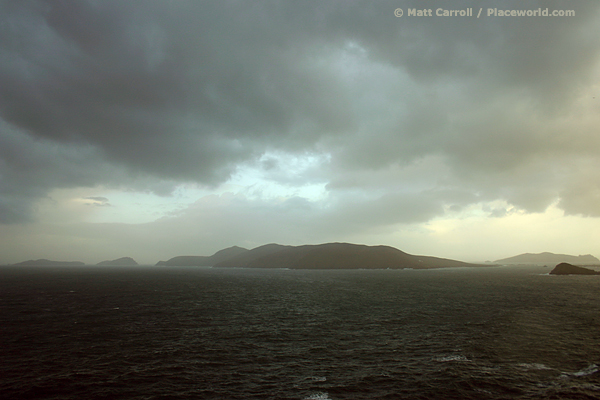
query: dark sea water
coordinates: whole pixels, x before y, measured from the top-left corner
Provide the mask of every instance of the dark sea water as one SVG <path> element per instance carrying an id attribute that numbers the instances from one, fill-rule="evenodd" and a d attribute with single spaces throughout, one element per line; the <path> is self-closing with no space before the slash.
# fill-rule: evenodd
<path id="1" fill-rule="evenodd" d="M 600 276 L 547 276 L 548 268 L 468 268 L 429 270 L 267 270 L 154 267 L 116 268 L 0 268 L 0 399 L 454 399 L 600 399 Z"/>

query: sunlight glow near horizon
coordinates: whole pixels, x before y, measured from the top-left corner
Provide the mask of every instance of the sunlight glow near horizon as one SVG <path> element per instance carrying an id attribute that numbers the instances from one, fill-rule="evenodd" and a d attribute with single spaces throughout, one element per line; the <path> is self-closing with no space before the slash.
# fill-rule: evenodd
<path id="1" fill-rule="evenodd" d="M 423 225 L 429 230 L 429 239 L 423 238 L 426 246 L 436 246 L 445 257 L 461 259 L 468 261 L 490 261 L 524 253 L 539 253 L 547 251 L 574 255 L 589 254 L 591 249 L 596 248 L 596 239 L 600 234 L 600 229 L 596 219 L 578 216 L 565 216 L 564 211 L 558 208 L 555 203 L 541 213 L 527 213 L 520 211 L 511 212 L 501 217 L 488 217 L 480 205 L 478 210 L 462 214 L 458 217 L 439 217 Z"/>
<path id="2" fill-rule="evenodd" d="M 581 254 L 587 254 L 596 244 L 594 238 L 600 237 L 600 229 L 594 219 L 577 216 L 567 216 L 554 204 L 541 213 L 526 213 L 500 201 L 472 205 L 461 211 L 448 211 L 446 215 L 435 218 L 428 222 L 416 224 L 398 224 L 388 230 L 370 235 L 364 235 L 364 244 L 386 244 L 414 254 L 432 255 L 474 262 L 489 261 L 526 252 L 542 252 L 552 248 L 555 252 L 573 253 L 574 248 Z M 140 224 L 176 215 L 204 196 L 234 194 L 230 189 L 237 188 L 237 194 L 247 192 L 250 188 L 224 184 L 223 191 L 208 193 L 193 187 L 179 187 L 173 196 L 165 197 L 152 194 L 109 191 L 94 191 L 94 195 L 107 197 L 112 205 L 99 207 L 90 204 L 90 200 L 82 197 L 67 199 L 61 218 L 74 207 L 85 213 L 71 215 L 81 217 L 81 222 Z M 274 184 L 271 192 L 264 190 L 260 194 L 268 194 L 271 199 L 276 198 L 277 188 Z M 493 216 L 494 210 L 509 210 L 503 215 Z M 324 199 L 316 197 L 312 201 L 323 206 Z M 499 236 L 509 239 L 502 242 L 495 241 Z M 431 254 L 430 248 L 439 249 L 435 254 Z"/>

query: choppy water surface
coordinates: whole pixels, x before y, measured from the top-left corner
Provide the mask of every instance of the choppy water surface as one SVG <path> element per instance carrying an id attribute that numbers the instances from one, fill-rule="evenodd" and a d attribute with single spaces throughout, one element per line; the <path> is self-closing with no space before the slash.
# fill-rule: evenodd
<path id="1" fill-rule="evenodd" d="M 150 267 L 122 268 L 0 268 L 0 361 L 0 397 L 6 399 L 333 399 L 600 399 L 600 277 L 562 277 L 543 275 L 549 269 L 487 268 L 482 269 L 305 271 Z"/>

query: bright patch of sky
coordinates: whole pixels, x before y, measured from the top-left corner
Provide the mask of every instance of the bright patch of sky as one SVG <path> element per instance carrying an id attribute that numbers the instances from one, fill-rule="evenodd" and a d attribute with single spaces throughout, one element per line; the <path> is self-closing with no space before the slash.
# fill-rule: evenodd
<path id="1" fill-rule="evenodd" d="M 238 192 L 241 192 L 251 199 L 262 199 L 300 197 L 312 201 L 324 200 L 327 196 L 326 184 L 329 182 L 323 180 L 317 173 L 323 166 L 330 162 L 331 156 L 327 154 L 308 153 L 301 155 L 294 155 L 279 151 L 269 151 L 261 156 L 258 162 L 238 168 L 237 173 L 233 175 L 226 186 L 238 188 Z"/>
<path id="2" fill-rule="evenodd" d="M 101 187 L 94 188 L 56 189 L 38 205 L 38 214 L 46 216 L 46 222 L 54 222 L 61 223 L 79 221 L 93 223 L 113 223 L 117 222 L 133 224 L 151 222 L 161 218 L 176 214 L 203 197 L 214 194 L 221 195 L 227 193 L 240 194 L 251 200 L 286 199 L 300 197 L 312 202 L 324 200 L 327 196 L 326 182 L 317 180 L 312 176 L 318 168 L 329 161 L 330 156 L 309 153 L 297 156 L 281 152 L 267 152 L 255 163 L 240 167 L 227 183 L 211 190 L 196 184 L 179 184 L 170 195 L 162 196 L 154 193 L 128 190 L 124 191 Z"/>

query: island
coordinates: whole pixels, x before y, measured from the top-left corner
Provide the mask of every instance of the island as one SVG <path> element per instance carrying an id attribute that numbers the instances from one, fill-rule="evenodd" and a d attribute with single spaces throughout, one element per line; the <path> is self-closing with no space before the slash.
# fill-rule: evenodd
<path id="1" fill-rule="evenodd" d="M 600 272 L 590 269 L 578 266 L 573 265 L 568 263 L 559 263 L 549 274 L 556 275 L 600 275 Z"/>
<path id="2" fill-rule="evenodd" d="M 434 257 L 412 255 L 390 246 L 372 246 L 344 243 L 328 243 L 317 245 L 289 246 L 274 244 L 261 246 L 214 265 L 218 268 L 234 267 L 243 268 L 276 268 L 299 269 L 416 269 L 487 266 L 479 264 L 472 264 L 460 261 Z"/>
<path id="3" fill-rule="evenodd" d="M 122 257 L 114 260 L 102 261 L 95 265 L 102 266 L 137 266 L 138 264 L 133 258 L 129 257 Z"/>

